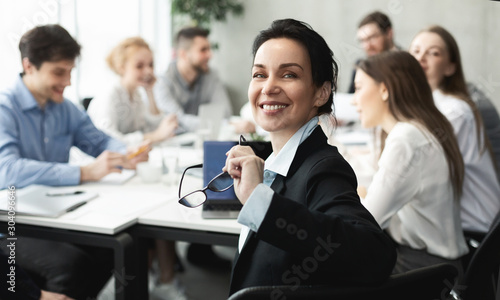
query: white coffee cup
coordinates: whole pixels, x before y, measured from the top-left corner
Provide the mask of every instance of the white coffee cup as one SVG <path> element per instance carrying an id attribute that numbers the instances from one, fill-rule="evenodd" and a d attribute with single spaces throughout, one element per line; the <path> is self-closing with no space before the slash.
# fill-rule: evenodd
<path id="1" fill-rule="evenodd" d="M 152 164 L 149 162 L 141 162 L 136 165 L 136 170 L 138 175 L 142 180 L 145 183 L 150 183 L 159 182 L 161 178 L 162 174 L 162 166 L 160 165 Z"/>

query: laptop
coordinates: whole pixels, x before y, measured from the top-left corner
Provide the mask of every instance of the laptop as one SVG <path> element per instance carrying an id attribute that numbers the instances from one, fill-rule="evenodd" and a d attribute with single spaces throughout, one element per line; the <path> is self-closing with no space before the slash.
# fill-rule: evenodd
<path id="1" fill-rule="evenodd" d="M 209 190 L 206 190 L 207 200 L 203 205 L 202 212 L 202 217 L 208 219 L 232 219 L 237 218 L 242 207 L 242 205 L 235 195 L 234 187 L 233 187 L 223 192 L 213 192 Z M 205 141 L 203 145 L 204 156 L 203 163 L 203 182 L 205 187 L 216 175 L 222 172 L 226 159 L 225 153 L 238 143 L 234 141 Z"/>
<path id="2" fill-rule="evenodd" d="M 206 191 L 207 197 L 207 201 L 203 204 L 202 213 L 202 217 L 208 219 L 233 219 L 237 218 L 242 207 L 242 205 L 235 195 L 234 187 L 222 192 L 213 192 L 209 190 Z M 217 175 L 222 172 L 226 159 L 226 152 L 239 143 L 235 141 L 204 141 L 204 148 L 203 181 L 205 186 Z M 272 152 L 271 142 L 246 142 L 260 158 L 266 159 Z"/>

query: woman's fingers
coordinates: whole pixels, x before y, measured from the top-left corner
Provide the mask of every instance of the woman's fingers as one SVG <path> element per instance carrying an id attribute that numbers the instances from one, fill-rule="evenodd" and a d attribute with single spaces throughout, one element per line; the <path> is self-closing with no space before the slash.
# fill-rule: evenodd
<path id="1" fill-rule="evenodd" d="M 227 158 L 226 160 L 226 164 L 223 169 L 223 171 L 228 171 L 228 161 L 231 159 L 244 156 L 255 156 L 255 154 L 252 149 L 252 148 L 248 146 L 243 146 L 237 145 L 233 147 L 226 153 Z"/>

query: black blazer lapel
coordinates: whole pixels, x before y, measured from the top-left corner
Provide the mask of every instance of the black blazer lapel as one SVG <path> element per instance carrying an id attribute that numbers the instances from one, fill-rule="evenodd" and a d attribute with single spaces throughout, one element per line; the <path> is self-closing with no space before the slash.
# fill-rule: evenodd
<path id="1" fill-rule="evenodd" d="M 245 255 L 245 250 L 248 244 L 249 244 L 254 240 L 255 232 L 254 232 L 250 230 L 250 231 L 241 250 L 241 254 L 238 249 L 238 252 L 237 250 L 233 263 L 232 270 L 232 274 L 230 282 L 230 294 L 234 293 L 236 291 L 233 291 L 233 286 L 236 282 L 240 282 L 242 274 L 242 273 L 237 271 L 239 264 L 244 263 L 245 257 L 249 257 Z M 237 286 L 240 283 L 236 283 Z"/>
<path id="2" fill-rule="evenodd" d="M 286 190 L 285 177 L 279 174 L 277 174 L 271 186 L 271 189 L 277 193 L 280 194 L 284 192 Z"/>
<path id="3" fill-rule="evenodd" d="M 319 145 L 323 146 L 327 144 L 327 139 L 322 130 L 320 126 L 317 126 L 308 138 L 303 141 L 299 146 L 296 153 L 289 170 L 287 177 L 292 177 L 295 173 L 302 165 L 305 160 L 310 156 L 312 152 L 316 151 Z"/>

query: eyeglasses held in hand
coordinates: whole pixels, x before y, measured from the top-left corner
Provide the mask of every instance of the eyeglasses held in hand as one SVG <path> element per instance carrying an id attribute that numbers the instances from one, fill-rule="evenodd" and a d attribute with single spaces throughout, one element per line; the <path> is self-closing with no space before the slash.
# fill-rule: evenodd
<path id="1" fill-rule="evenodd" d="M 234 182 L 228 172 L 223 172 L 215 176 L 207 185 L 207 186 L 199 190 L 196 190 L 181 197 L 181 189 L 183 180 L 186 173 L 189 169 L 198 168 L 204 167 L 202 163 L 197 165 L 191 166 L 185 169 L 182 175 L 179 186 L 179 194 L 178 192 L 179 199 L 179 203 L 187 207 L 193 208 L 201 205 L 207 200 L 206 189 L 210 190 L 214 192 L 223 192 L 227 190 L 232 187 Z M 241 134 L 240 136 L 239 145 L 246 145 L 246 140 Z"/>

